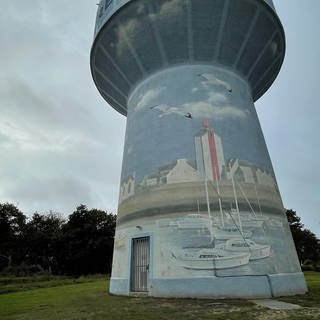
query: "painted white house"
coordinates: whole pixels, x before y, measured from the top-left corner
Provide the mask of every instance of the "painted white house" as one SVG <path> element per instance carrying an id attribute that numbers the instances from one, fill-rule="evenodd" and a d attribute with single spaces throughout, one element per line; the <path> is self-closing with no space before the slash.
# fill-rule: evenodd
<path id="1" fill-rule="evenodd" d="M 275 180 L 271 174 L 265 170 L 249 163 L 245 161 L 242 161 L 238 159 L 232 159 L 229 163 L 229 168 L 228 179 L 234 178 L 235 181 L 250 183 L 256 183 L 262 185 L 273 187 L 275 186 Z"/>
<path id="2" fill-rule="evenodd" d="M 158 184 L 159 176 L 158 178 L 158 173 L 154 173 L 156 174 L 145 175 L 141 183 L 142 186 L 154 186 Z"/>
<path id="3" fill-rule="evenodd" d="M 199 177 L 196 169 L 191 166 L 188 162 L 187 159 L 178 159 L 176 163 L 172 169 L 168 172 L 167 177 L 167 184 L 186 182 L 198 181 Z"/>
<path id="4" fill-rule="evenodd" d="M 189 163 L 187 159 L 178 159 L 172 163 L 168 165 L 163 166 L 158 169 L 158 172 L 148 175 L 144 176 L 141 185 L 147 187 L 166 184 L 170 184 L 186 182 L 199 181 L 199 176 L 197 170 Z"/>
<path id="5" fill-rule="evenodd" d="M 135 194 L 135 172 L 134 174 L 127 177 L 122 183 L 120 187 L 119 202 L 120 203 Z"/>
<path id="6" fill-rule="evenodd" d="M 259 168 L 258 168 L 256 172 L 257 182 L 259 184 L 268 186 L 273 187 L 275 186 L 275 181 L 273 177 L 269 174 L 267 172 L 263 171 Z"/>

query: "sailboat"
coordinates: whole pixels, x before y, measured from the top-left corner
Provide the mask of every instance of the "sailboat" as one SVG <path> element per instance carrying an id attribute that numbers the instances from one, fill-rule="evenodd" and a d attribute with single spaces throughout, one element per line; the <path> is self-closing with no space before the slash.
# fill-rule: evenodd
<path id="1" fill-rule="evenodd" d="M 217 248 L 227 251 L 240 253 L 241 252 L 249 252 L 250 254 L 250 259 L 248 260 L 256 260 L 265 258 L 270 256 L 270 245 L 259 244 L 255 243 L 252 239 L 246 239 L 238 238 L 236 239 L 230 239 L 228 240 L 224 243 L 218 245 Z"/>
<path id="2" fill-rule="evenodd" d="M 213 226 L 213 232 L 215 235 L 215 239 L 217 240 L 221 240 L 236 239 L 240 237 L 249 238 L 252 236 L 252 231 L 247 230 L 245 231 L 241 231 L 238 226 L 232 225 L 226 225 L 224 226 Z"/>
<path id="3" fill-rule="evenodd" d="M 250 208 L 250 210 L 251 212 L 242 213 L 243 218 L 247 221 L 255 222 L 258 223 L 265 222 L 269 221 L 269 218 L 265 216 L 262 215 L 259 197 L 258 196 L 256 187 L 255 185 L 255 190 L 257 197 L 259 207 L 260 211 L 260 215 L 257 215 L 254 210 L 250 202 L 244 192 L 240 184 L 238 184 L 240 190 L 242 194 Z"/>
<path id="4" fill-rule="evenodd" d="M 210 270 L 225 269 L 229 268 L 238 267 L 249 263 L 250 256 L 250 252 L 232 253 L 221 249 L 215 248 L 204 248 L 202 249 L 183 249 L 175 253 L 176 254 L 172 253 L 172 257 L 177 260 L 179 265 L 187 269 L 200 270 Z"/>
<path id="5" fill-rule="evenodd" d="M 187 248 L 181 249 L 171 253 L 171 257 L 175 260 L 178 265 L 187 269 L 198 270 L 214 270 L 232 268 L 237 267 L 248 264 L 251 254 L 250 252 L 232 252 L 221 249 L 215 247 L 215 242 L 218 238 L 216 237 L 221 237 L 222 232 L 217 232 L 217 228 L 213 227 L 213 218 L 211 213 L 209 199 L 207 183 L 207 179 L 205 179 L 205 188 L 208 214 L 210 222 L 211 247 L 203 248 Z M 239 238 L 239 229 L 236 234 Z"/>
<path id="6" fill-rule="evenodd" d="M 241 212 L 239 214 L 241 221 L 242 227 L 248 229 L 262 228 L 266 220 L 262 219 L 257 219 L 250 214 L 251 213 Z M 228 225 L 234 225 L 234 220 L 235 222 L 238 218 L 238 214 L 236 210 L 234 209 L 229 210 L 226 215 L 226 220 L 228 223 Z M 249 237 L 246 234 L 245 237 Z"/>
<path id="7" fill-rule="evenodd" d="M 176 222 L 176 226 L 178 230 L 201 230 L 208 229 L 210 228 L 210 224 L 211 222 L 209 218 L 202 215 L 201 216 L 200 209 L 199 200 L 197 200 L 197 209 L 198 209 L 197 213 L 192 213 L 188 214 L 184 217 L 177 220 Z"/>
<path id="8" fill-rule="evenodd" d="M 193 213 L 189 214 L 185 217 L 177 221 L 177 227 L 179 230 L 194 229 L 199 229 L 201 230 L 210 228 L 211 221 L 206 217 L 202 216 L 200 213 L 199 205 L 199 201 L 197 199 L 198 213 Z"/>
<path id="9" fill-rule="evenodd" d="M 265 258 L 270 256 L 270 252 L 271 248 L 270 245 L 260 244 L 255 243 L 253 240 L 249 239 L 242 232 L 242 237 L 234 238 L 229 239 L 224 243 L 218 245 L 217 248 L 227 251 L 232 252 L 250 252 L 250 260 L 256 260 Z M 261 216 L 258 217 L 255 213 L 240 184 L 239 185 L 240 190 L 243 196 L 246 200 L 251 210 L 254 215 L 253 217 L 248 213 L 240 213 L 237 201 L 237 197 L 235 189 L 235 184 L 232 175 L 231 177 L 236 205 L 236 211 L 231 210 L 230 215 L 231 220 L 235 221 L 238 216 L 239 220 L 239 226 L 241 229 L 244 224 L 255 227 L 256 226 L 262 226 L 264 222 L 269 219 L 263 216 L 260 209 Z M 260 202 L 259 205 L 260 208 Z"/>
<path id="10" fill-rule="evenodd" d="M 216 180 L 217 185 L 216 186 L 219 203 L 220 212 L 221 220 L 221 224 L 213 226 L 213 230 L 216 240 L 225 240 L 242 237 L 243 238 L 250 238 L 252 235 L 252 231 L 243 229 L 243 225 L 238 205 L 237 196 L 234 181 L 232 177 L 232 183 L 236 208 L 236 210 L 231 210 L 231 213 L 228 212 L 227 217 L 230 219 L 226 221 L 229 223 L 225 223 L 225 213 L 222 209 L 221 197 L 220 193 L 219 184 Z"/>

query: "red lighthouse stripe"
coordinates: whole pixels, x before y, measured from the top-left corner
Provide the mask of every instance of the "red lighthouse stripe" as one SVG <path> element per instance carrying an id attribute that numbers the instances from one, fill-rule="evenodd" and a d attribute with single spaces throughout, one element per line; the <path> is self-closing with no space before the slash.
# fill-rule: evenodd
<path id="1" fill-rule="evenodd" d="M 209 123 L 207 119 L 203 120 L 202 123 L 203 127 L 208 128 L 209 127 Z"/>
<path id="2" fill-rule="evenodd" d="M 214 134 L 213 130 L 209 129 L 208 132 L 208 137 L 210 152 L 211 164 L 213 172 L 213 176 L 214 180 L 219 180 L 220 175 L 218 163 L 217 150 L 215 141 Z"/>

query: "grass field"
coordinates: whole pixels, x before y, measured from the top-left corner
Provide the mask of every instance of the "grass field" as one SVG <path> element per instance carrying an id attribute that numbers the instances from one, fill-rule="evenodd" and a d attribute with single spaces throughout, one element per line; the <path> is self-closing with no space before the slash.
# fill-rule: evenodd
<path id="1" fill-rule="evenodd" d="M 76 277 L 78 278 L 63 276 L 51 276 L 41 275 L 43 276 L 27 277 L 18 277 L 0 276 L 0 294 L 14 292 L 29 290 L 39 288 L 53 287 L 70 284 L 76 284 L 89 282 L 97 280 L 102 278 L 101 275 L 95 275 L 83 277 Z"/>
<path id="2" fill-rule="evenodd" d="M 307 319 L 320 319 L 320 273 L 307 272 L 306 277 L 310 292 L 303 296 L 282 298 L 283 301 L 299 304 L 302 308 L 294 310 L 284 311 L 270 310 L 253 304 L 245 300 L 212 300 L 176 299 L 134 298 L 111 296 L 107 293 L 108 281 L 102 277 L 94 277 L 74 279 L 63 278 L 45 279 L 33 279 L 23 278 L 20 284 L 18 279 L 13 279 L 0 280 L 1 286 L 11 284 L 7 293 L 0 294 L 0 320 L 59 320 L 110 319 L 115 320 L 119 319 L 142 320 L 164 319 L 168 320 L 172 319 L 177 320 L 205 319 L 220 320 L 257 319 L 261 320 L 278 319 L 302 320 Z"/>

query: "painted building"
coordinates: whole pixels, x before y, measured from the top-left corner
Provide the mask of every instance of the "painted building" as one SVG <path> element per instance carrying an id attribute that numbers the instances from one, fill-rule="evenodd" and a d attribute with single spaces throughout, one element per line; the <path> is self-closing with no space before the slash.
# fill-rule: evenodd
<path id="1" fill-rule="evenodd" d="M 304 277 L 299 264 L 269 156 L 254 104 L 269 88 L 279 73 L 285 54 L 285 37 L 283 28 L 271 0 L 101 0 L 98 7 L 94 40 L 91 52 L 91 70 L 94 82 L 103 98 L 116 110 L 127 118 L 127 123 L 110 289 L 110 293 L 122 295 L 139 294 L 163 297 L 224 298 L 251 298 L 289 295 L 306 292 Z"/>
<path id="2" fill-rule="evenodd" d="M 119 198 L 119 202 L 121 202 L 126 199 L 133 196 L 135 192 L 135 179 L 134 174 L 129 176 L 122 182 L 122 183 L 120 187 Z"/>
<path id="3" fill-rule="evenodd" d="M 185 182 L 199 181 L 199 174 L 197 170 L 189 163 L 187 159 L 178 159 L 170 164 L 159 168 L 158 172 L 147 175 L 143 178 L 141 185 L 144 187 L 156 186 L 166 184 L 184 183 Z"/>
<path id="4" fill-rule="evenodd" d="M 272 187 L 276 187 L 275 179 L 272 174 L 264 169 L 250 163 L 237 159 L 233 159 L 229 161 L 229 165 L 228 178 L 230 179 L 232 178 L 237 181 L 255 184 L 268 186 Z"/>
<path id="5" fill-rule="evenodd" d="M 168 184 L 170 184 L 188 182 L 198 181 L 199 179 L 197 172 L 188 162 L 186 159 L 178 159 L 176 164 L 168 174 L 166 178 Z"/>

